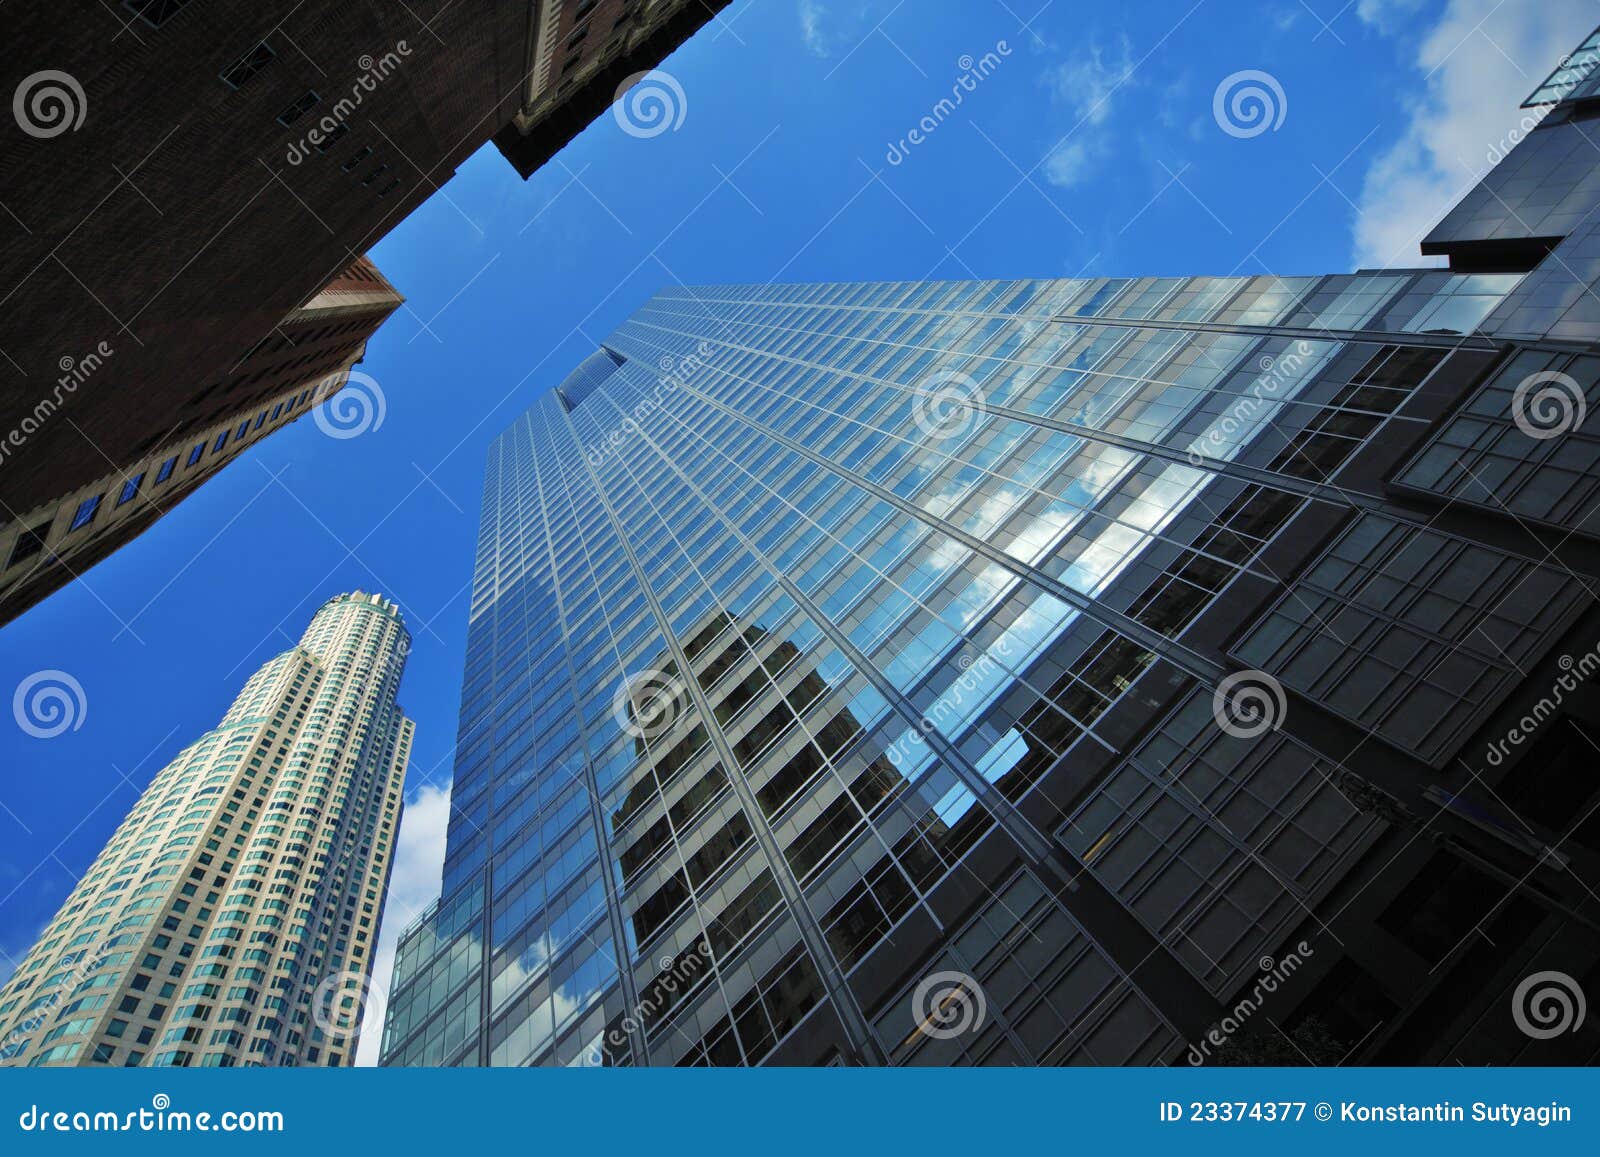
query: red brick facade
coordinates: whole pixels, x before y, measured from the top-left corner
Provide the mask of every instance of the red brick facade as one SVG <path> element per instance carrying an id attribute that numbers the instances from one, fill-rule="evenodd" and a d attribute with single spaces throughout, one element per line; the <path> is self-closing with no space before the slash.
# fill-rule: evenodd
<path id="1" fill-rule="evenodd" d="M 285 317 L 419 206 L 466 158 L 524 109 L 528 66 L 545 3 L 513 0 L 114 0 L 65 8 L 55 0 L 13 0 L 4 10 L 10 48 L 0 60 L 0 95 L 37 97 L 24 117 L 0 117 L 0 428 L 0 524 L 137 456 L 174 429 L 203 423 L 219 404 L 244 406 L 260 383 L 240 381 L 240 361 Z M 626 53 L 629 44 L 670 51 L 659 38 L 625 36 L 628 21 L 694 30 L 727 0 L 599 0 L 584 15 L 607 25 L 583 38 L 582 53 Z M 60 367 L 107 348 L 92 374 L 63 394 Z M 578 83 L 585 75 L 609 82 L 609 71 L 579 64 L 567 96 L 599 100 L 599 88 Z M 49 90 L 65 96 L 67 121 L 50 117 Z"/>

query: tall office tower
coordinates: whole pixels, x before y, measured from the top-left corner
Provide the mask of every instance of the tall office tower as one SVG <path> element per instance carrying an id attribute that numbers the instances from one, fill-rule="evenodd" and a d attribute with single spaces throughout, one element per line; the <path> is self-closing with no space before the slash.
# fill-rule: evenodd
<path id="1" fill-rule="evenodd" d="M 297 647 L 270 660 L 250 678 L 219 725 L 180 753 L 154 780 L 0 994 L 0 1064 L 118 1066 L 348 1065 L 353 1058 L 401 810 L 402 782 L 415 729 L 395 701 L 410 642 L 395 605 L 380 596 L 358 592 L 333 598 L 318 611 Z"/>
<path id="2" fill-rule="evenodd" d="M 233 372 L 245 352 L 359 254 L 368 251 L 492 138 L 526 177 L 615 99 L 622 81 L 652 67 L 726 6 L 728 0 L 505 0 L 464 4 L 455 0 L 109 0 L 66 20 L 58 3 L 21 0 L 6 12 L 9 49 L 0 61 L 0 91 L 12 95 L 11 114 L 0 121 L 0 179 L 8 212 L 0 215 L 0 387 L 0 442 L 28 425 L 26 438 L 0 470 L 0 517 L 94 483 L 112 466 L 127 472 L 210 383 Z M 91 383 L 61 398 L 55 390 L 63 358 L 80 363 L 105 347 Z M 60 409 L 47 421 L 30 420 L 46 400 Z"/>
<path id="3" fill-rule="evenodd" d="M 1595 1058 L 1600 1032 L 1574 1011 L 1600 991 L 1600 821 L 1597 575 L 1600 571 L 1600 317 L 1592 287 L 1600 191 L 1579 105 L 1562 104 L 1427 240 L 1458 267 L 1328 275 L 732 286 L 662 291 L 493 445 L 488 459 L 441 901 L 401 938 L 382 1051 L 387 1064 L 1574 1063 Z"/>
<path id="4" fill-rule="evenodd" d="M 225 377 L 214 380 L 174 417 L 172 426 L 135 449 L 141 454 L 133 463 L 0 523 L 0 626 L 79 576 L 144 531 L 250 446 L 299 418 L 343 388 L 353 367 L 362 361 L 369 338 L 405 299 L 364 256 L 290 314 Z M 104 365 L 97 355 L 91 364 L 70 369 L 85 381 Z"/>

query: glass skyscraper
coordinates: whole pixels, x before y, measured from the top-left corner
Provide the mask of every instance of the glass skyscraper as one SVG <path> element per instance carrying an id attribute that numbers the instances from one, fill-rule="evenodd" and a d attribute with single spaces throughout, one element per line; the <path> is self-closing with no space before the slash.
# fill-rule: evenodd
<path id="1" fill-rule="evenodd" d="M 384 1064 L 980 1064 L 1561 1062 L 1595 1046 L 1587 1036 L 1543 1040 L 1517 1029 L 1512 990 L 1541 970 L 1595 984 L 1596 789 L 1584 737 L 1600 733 L 1593 695 L 1565 695 L 1509 746 L 1502 741 L 1565 674 L 1600 664 L 1594 592 L 1597 338 L 1578 294 L 1552 291 L 1566 241 L 1458 210 L 1428 240 L 1454 267 L 1329 275 L 723 286 L 663 290 L 493 444 L 487 465 L 442 898 L 401 940 L 385 1029 Z"/>
<path id="2" fill-rule="evenodd" d="M 357 592 L 333 598 L 317 612 L 298 646 L 269 660 L 248 680 L 221 721 L 162 768 L 0 993 L 0 1064 L 207 1067 L 352 1064 L 370 978 L 414 727 L 395 701 L 410 641 L 395 604 L 378 595 Z"/>

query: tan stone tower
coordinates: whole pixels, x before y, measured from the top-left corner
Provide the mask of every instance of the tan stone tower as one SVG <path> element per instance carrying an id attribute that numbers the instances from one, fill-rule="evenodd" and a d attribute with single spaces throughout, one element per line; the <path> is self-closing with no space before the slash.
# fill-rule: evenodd
<path id="1" fill-rule="evenodd" d="M 157 776 L 0 994 L 0 1064 L 194 1066 L 351 1064 L 400 817 L 403 778 L 415 728 L 395 701 L 410 643 L 396 606 L 379 595 L 358 592 L 333 598 L 318 611 L 298 646 L 270 660 L 250 678 L 219 725 L 175 757 Z"/>

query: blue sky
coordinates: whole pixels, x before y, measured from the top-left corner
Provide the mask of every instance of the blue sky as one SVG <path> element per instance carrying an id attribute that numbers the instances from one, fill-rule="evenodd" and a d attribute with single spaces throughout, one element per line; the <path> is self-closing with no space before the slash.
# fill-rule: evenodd
<path id="1" fill-rule="evenodd" d="M 306 420 L 253 449 L 156 528 L 0 633 L 0 690 L 6 698 L 36 671 L 66 671 L 84 688 L 77 729 L 39 740 L 0 713 L 0 978 L 10 971 L 162 763 L 214 723 L 253 668 L 292 643 L 324 599 L 352 588 L 379 590 L 400 602 L 416 641 L 401 700 L 419 726 L 385 942 L 437 888 L 484 450 L 493 437 L 659 287 L 676 283 L 1322 272 L 1415 263 L 1416 239 L 1486 166 L 1523 115 L 1515 106 L 1600 19 L 1596 0 L 1528 4 L 1475 0 L 1294 0 L 1257 4 L 1183 0 L 1086 6 L 1061 0 L 741 0 L 662 66 L 675 82 L 673 127 L 646 137 L 604 116 L 526 184 L 487 146 L 372 254 L 409 302 L 371 342 L 363 369 L 384 397 L 382 424 L 341 441 Z M 1212 100 L 1223 79 L 1247 69 L 1271 74 L 1274 128 L 1218 122 Z M 935 108 L 959 87 L 959 106 Z"/>

